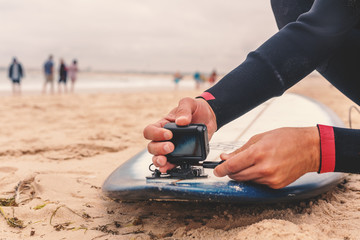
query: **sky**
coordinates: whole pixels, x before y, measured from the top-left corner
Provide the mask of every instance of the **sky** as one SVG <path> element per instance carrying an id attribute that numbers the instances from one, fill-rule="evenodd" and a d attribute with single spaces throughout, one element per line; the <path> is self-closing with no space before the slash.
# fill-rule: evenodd
<path id="1" fill-rule="evenodd" d="M 240 64 L 245 58 L 249 51 L 254 50 L 273 34 L 277 31 L 276 25 L 272 13 L 269 0 L 64 0 L 60 1 L 50 0 L 0 0 L 0 31 L 2 31 L 0 43 L 0 67 L 7 67 L 14 55 L 27 68 L 40 69 L 49 54 L 53 54 L 57 64 L 62 57 L 69 64 L 74 58 L 78 59 L 79 65 L 83 70 L 120 71 L 148 71 L 152 72 L 165 71 L 210 71 L 215 68 L 220 72 L 227 72 Z"/>

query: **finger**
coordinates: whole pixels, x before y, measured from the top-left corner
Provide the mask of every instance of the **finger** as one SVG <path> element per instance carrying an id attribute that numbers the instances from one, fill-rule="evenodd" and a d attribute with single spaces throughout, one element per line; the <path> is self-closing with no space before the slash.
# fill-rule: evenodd
<path id="1" fill-rule="evenodd" d="M 261 138 L 261 135 L 259 134 L 254 136 L 243 145 L 241 147 L 230 153 L 222 153 L 220 156 L 220 157 L 222 160 L 226 160 L 232 157 L 240 152 L 244 151 L 254 144 L 255 143 Z"/>
<path id="2" fill-rule="evenodd" d="M 155 142 L 153 141 L 148 144 L 148 152 L 156 156 L 159 155 L 165 155 L 170 153 L 175 150 L 173 149 L 175 148 L 173 143 L 169 142 Z"/>
<path id="3" fill-rule="evenodd" d="M 227 153 L 224 153 L 220 154 L 221 161 L 222 160 L 224 160 L 225 161 L 231 157 L 231 155 Z"/>
<path id="4" fill-rule="evenodd" d="M 165 173 L 169 170 L 174 168 L 175 166 L 176 168 L 176 165 L 172 164 L 168 162 L 167 162 L 165 166 L 159 168 L 160 172 Z"/>
<path id="5" fill-rule="evenodd" d="M 185 98 L 180 100 L 178 108 L 176 109 L 175 116 L 175 123 L 180 126 L 190 125 L 192 119 L 192 115 L 194 112 L 196 108 L 196 103 L 194 99 L 189 98 Z"/>
<path id="6" fill-rule="evenodd" d="M 153 160 L 152 158 L 153 164 L 157 167 L 159 167 L 160 172 L 165 173 L 169 170 L 177 166 L 168 162 L 167 163 L 167 158 L 164 156 L 159 155 L 161 156 L 159 156 L 153 156 Z"/>
<path id="7" fill-rule="evenodd" d="M 237 181 L 253 181 L 262 177 L 262 176 L 258 170 L 259 169 L 255 166 L 251 166 L 239 172 L 234 174 L 230 174 L 228 175 L 229 177 L 230 178 Z"/>
<path id="8" fill-rule="evenodd" d="M 166 165 L 167 161 L 167 160 L 166 156 L 160 155 L 158 156 L 153 156 L 152 160 L 154 165 L 157 167 L 164 167 Z"/>
<path id="9" fill-rule="evenodd" d="M 223 163 L 217 166 L 214 170 L 214 175 L 218 177 L 222 177 L 228 175 L 234 174 L 243 170 L 253 165 L 254 164 L 254 160 L 247 151 L 243 151 L 229 158 Z"/>
<path id="10" fill-rule="evenodd" d="M 171 139 L 173 135 L 171 131 L 164 128 L 163 128 L 166 123 L 168 123 L 169 122 L 165 120 L 163 121 L 159 121 L 158 123 L 149 125 L 145 128 L 143 134 L 146 139 L 154 141 L 164 141 L 169 140 Z"/>

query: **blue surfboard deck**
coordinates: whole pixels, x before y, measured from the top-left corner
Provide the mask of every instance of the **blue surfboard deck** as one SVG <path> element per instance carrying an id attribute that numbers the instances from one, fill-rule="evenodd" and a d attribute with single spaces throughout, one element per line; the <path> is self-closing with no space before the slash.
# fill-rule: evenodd
<path id="1" fill-rule="evenodd" d="M 145 179 L 152 174 L 148 168 L 152 157 L 147 151 L 143 150 L 120 166 L 107 178 L 102 187 L 103 193 L 110 198 L 123 201 L 157 200 L 164 201 L 195 201 L 249 203 L 268 203 L 296 201 L 311 198 L 330 190 L 342 181 L 344 174 L 340 173 L 328 173 L 322 174 L 308 173 L 283 189 L 272 189 L 266 186 L 247 182 L 236 182 L 227 177 L 219 178 L 214 176 L 211 169 L 205 169 L 205 173 L 209 174 L 207 178 L 181 180 L 173 179 Z M 222 128 L 214 135 L 210 143 L 210 153 L 207 160 L 218 161 L 221 152 L 230 152 L 238 148 L 255 134 L 281 127 L 295 127 L 314 126 L 318 123 L 342 127 L 343 123 L 333 112 L 323 105 L 311 99 L 295 94 L 286 94 L 281 97 L 270 100 Z"/>

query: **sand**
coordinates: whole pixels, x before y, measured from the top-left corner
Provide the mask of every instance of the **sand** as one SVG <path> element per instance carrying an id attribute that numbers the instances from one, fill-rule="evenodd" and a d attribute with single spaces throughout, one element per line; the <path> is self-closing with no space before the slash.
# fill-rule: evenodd
<path id="1" fill-rule="evenodd" d="M 18 97 L 0 96 L 0 198 L 12 198 L 16 192 L 17 206 L 1 206 L 5 217 L 24 221 L 10 227 L 3 216 L 0 216 L 0 239 L 148 239 L 343 239 L 360 239 L 360 177 L 356 175 L 349 175 L 344 182 L 333 190 L 319 197 L 298 203 L 269 205 L 249 205 L 160 202 L 127 203 L 115 202 L 103 196 L 101 186 L 106 177 L 117 167 L 127 159 L 146 147 L 147 142 L 142 135 L 143 128 L 148 124 L 154 122 L 167 113 L 178 101 L 181 97 L 199 95 L 198 91 L 181 91 L 174 92 L 80 94 L 47 96 L 35 95 Z M 313 75 L 289 90 L 315 98 L 331 108 L 348 124 L 348 109 L 353 103 L 318 76 Z M 360 116 L 353 114 L 353 125 L 360 127 Z"/>

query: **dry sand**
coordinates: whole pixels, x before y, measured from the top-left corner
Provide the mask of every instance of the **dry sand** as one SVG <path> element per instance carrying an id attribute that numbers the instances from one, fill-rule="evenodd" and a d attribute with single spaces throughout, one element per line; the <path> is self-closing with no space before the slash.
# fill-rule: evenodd
<path id="1" fill-rule="evenodd" d="M 345 181 L 332 191 L 317 198 L 302 202 L 289 204 L 243 206 L 226 204 L 140 202 L 142 203 L 118 203 L 104 197 L 101 191 L 101 186 L 106 177 L 119 165 L 145 147 L 147 142 L 142 138 L 142 129 L 148 124 L 154 122 L 167 113 L 182 96 L 196 96 L 198 92 L 182 92 L 174 93 L 129 93 L 87 94 L 43 96 L 0 97 L 0 197 L 5 198 L 14 196 L 14 189 L 18 185 L 17 197 L 18 206 L 1 207 L 6 217 L 22 220 L 24 228 L 10 227 L 4 217 L 0 215 L 0 239 L 148 239 L 294 239 L 360 239 L 360 176 L 350 174 Z M 353 103 L 319 77 L 311 76 L 290 90 L 315 98 L 332 108 L 347 124 L 348 108 Z M 354 116 L 355 125 L 360 126 L 360 116 Z"/>

